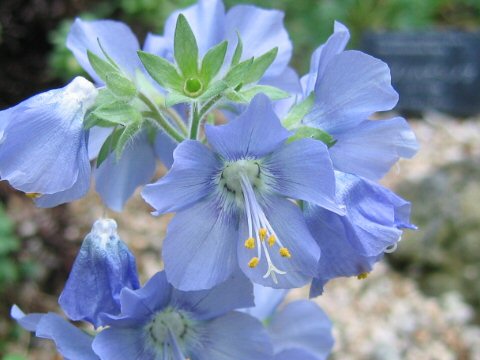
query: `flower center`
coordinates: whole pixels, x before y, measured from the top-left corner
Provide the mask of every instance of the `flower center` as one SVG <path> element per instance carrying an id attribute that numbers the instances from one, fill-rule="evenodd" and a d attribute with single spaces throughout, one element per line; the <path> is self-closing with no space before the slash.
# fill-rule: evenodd
<path id="1" fill-rule="evenodd" d="M 240 160 L 233 163 L 226 164 L 221 176 L 221 182 L 227 191 L 234 194 L 243 200 L 244 208 L 248 226 L 248 237 L 244 244 L 246 248 L 252 250 L 257 249 L 257 256 L 252 257 L 247 265 L 252 269 L 258 266 L 264 255 L 267 263 L 267 270 L 263 278 L 271 277 L 274 283 L 278 283 L 277 274 L 282 275 L 286 274 L 286 272 L 277 268 L 273 263 L 270 251 L 277 251 L 284 258 L 290 258 L 291 255 L 288 249 L 283 244 L 271 225 L 257 199 L 254 188 L 260 189 L 265 186 L 262 176 L 262 171 L 261 164 L 255 160 Z"/>
<path id="2" fill-rule="evenodd" d="M 160 354 L 173 353 L 183 353 L 186 347 L 186 342 L 191 341 L 195 337 L 194 322 L 186 312 L 170 307 L 169 307 L 155 314 L 150 322 L 145 326 L 145 330 L 151 344 Z"/>

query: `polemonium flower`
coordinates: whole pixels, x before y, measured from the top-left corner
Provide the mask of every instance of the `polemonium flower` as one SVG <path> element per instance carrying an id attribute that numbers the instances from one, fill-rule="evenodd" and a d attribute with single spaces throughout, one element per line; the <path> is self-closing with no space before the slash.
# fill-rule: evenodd
<path id="1" fill-rule="evenodd" d="M 341 216 L 312 204 L 305 204 L 304 213 L 309 228 L 322 250 L 322 256 L 319 262 L 317 272 L 311 288 L 311 296 L 317 296 L 323 292 L 323 286 L 331 279 L 342 276 L 357 276 L 361 279 L 366 277 L 371 270 L 374 264 L 382 258 L 385 252 L 393 251 L 401 237 L 403 229 L 416 229 L 409 221 L 410 211 L 410 203 L 401 198 L 382 186 L 368 180 L 349 174 L 336 172 L 337 200 L 346 206 L 346 216 Z"/>
<path id="2" fill-rule="evenodd" d="M 334 177 L 326 145 L 308 138 L 286 143 L 290 135 L 281 125 L 272 109 L 270 101 L 264 95 L 258 95 L 238 118 L 223 126 L 206 126 L 205 133 L 211 148 L 196 141 L 183 141 L 174 152 L 174 163 L 169 173 L 156 183 L 146 186 L 142 194 L 145 200 L 156 209 L 156 213 L 178 212 L 168 227 L 163 249 L 166 274 L 170 282 L 179 289 L 190 290 L 209 288 L 226 280 L 239 266 L 247 276 L 255 282 L 270 286 L 284 288 L 301 286 L 307 282 L 320 256 L 320 251 L 307 230 L 300 209 L 289 199 L 303 199 L 341 213 L 334 201 Z"/>
<path id="3" fill-rule="evenodd" d="M 66 360 L 98 360 L 99 358 L 92 350 L 93 337 L 70 323 L 59 315 L 52 313 L 45 314 L 35 313 L 26 315 L 15 304 L 11 310 L 11 315 L 24 329 L 35 333 L 36 337 L 52 340 L 55 344 L 58 351 Z"/>
<path id="4" fill-rule="evenodd" d="M 83 128 L 83 119 L 87 110 L 93 105 L 97 92 L 93 84 L 81 77 L 77 77 L 65 87 L 36 95 L 15 106 L 0 113 L 0 120 L 4 126 L 3 135 L 0 140 L 0 178 L 7 181 L 15 188 L 24 192 L 37 199 L 37 206 L 52 206 L 81 197 L 88 191 L 90 180 L 90 166 L 87 150 L 87 134 Z"/>
<path id="5" fill-rule="evenodd" d="M 274 349 L 274 360 L 325 360 L 331 352 L 334 342 L 332 331 L 332 324 L 328 317 L 319 306 L 310 301 L 301 300 L 292 302 L 281 308 L 279 306 L 287 294 L 286 290 L 267 288 L 257 284 L 254 286 L 255 306 L 244 311 L 264 322 L 271 339 Z"/>
<path id="6" fill-rule="evenodd" d="M 174 289 L 167 281 L 163 271 L 153 277 L 139 290 L 124 289 L 120 297 L 122 313 L 118 316 L 105 315 L 105 321 L 110 326 L 98 334 L 93 343 L 94 352 L 102 359 L 116 359 L 121 360 L 140 359 L 144 360 L 157 359 L 169 359 L 182 360 L 186 358 L 201 360 L 271 359 L 271 346 L 268 336 L 259 321 L 248 315 L 233 310 L 237 308 L 253 305 L 253 301 L 251 283 L 243 276 L 235 277 L 211 290 L 191 292 L 184 292 Z"/>
<path id="7" fill-rule="evenodd" d="M 69 318 L 75 321 L 84 320 L 90 322 L 96 327 L 103 325 L 99 313 L 119 314 L 120 310 L 120 293 L 123 288 L 138 289 L 139 283 L 134 256 L 120 238 L 117 233 L 117 223 L 111 219 L 100 219 L 95 222 L 90 233 L 86 237 L 78 254 L 64 289 L 59 298 L 59 303 Z"/>
<path id="8" fill-rule="evenodd" d="M 211 48 L 225 40 L 229 41 L 228 49 L 224 64 L 230 64 L 238 39 L 239 34 L 243 45 L 242 61 L 252 57 L 258 57 L 272 49 L 278 46 L 278 53 L 275 60 L 265 73 L 260 83 L 276 86 L 287 91 L 299 91 L 298 76 L 288 65 L 292 55 L 292 44 L 283 23 L 284 13 L 278 10 L 264 9 L 249 5 L 237 5 L 226 11 L 223 2 L 219 0 L 199 0 L 198 3 L 187 8 L 176 11 L 169 16 L 165 24 L 164 36 L 149 34 L 145 42 L 145 50 L 163 57 L 169 60 L 173 60 L 173 45 L 176 22 L 179 14 L 184 14 L 196 37 L 201 57 Z"/>
<path id="9" fill-rule="evenodd" d="M 399 117 L 378 121 L 367 120 L 373 113 L 392 109 L 398 101 L 398 95 L 391 85 L 390 71 L 387 65 L 382 61 L 359 51 L 343 51 L 350 36 L 347 28 L 336 21 L 334 34 L 330 36 L 326 43 L 316 50 L 312 57 L 310 73 L 302 79 L 305 97 L 314 90 L 314 105 L 310 112 L 303 120 L 304 125 L 318 128 L 331 134 L 336 142 L 329 150 L 335 168 L 341 171 L 356 174 L 374 180 L 381 178 L 400 157 L 410 158 L 417 152 L 418 146 L 414 134 L 405 120 Z"/>

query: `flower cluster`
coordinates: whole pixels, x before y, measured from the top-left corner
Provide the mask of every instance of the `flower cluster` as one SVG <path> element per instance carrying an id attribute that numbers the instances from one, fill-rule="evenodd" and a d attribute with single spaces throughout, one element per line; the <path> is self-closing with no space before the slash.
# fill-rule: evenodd
<path id="1" fill-rule="evenodd" d="M 140 288 L 133 256 L 117 236 L 113 220 L 99 220 L 86 238 L 59 301 L 68 319 L 85 321 L 102 330 L 88 335 L 55 314 L 24 314 L 15 306 L 11 313 L 23 327 L 53 341 L 67 359 L 324 359 L 332 348 L 329 319 L 311 302 L 293 303 L 276 314 L 273 310 L 288 289 L 311 284 L 310 297 L 321 294 L 326 281 L 343 276 L 365 277 L 384 254 L 395 249 L 404 229 L 416 228 L 409 222 L 410 204 L 377 182 L 401 158 L 410 158 L 418 151 L 415 136 L 403 117 L 372 121 L 372 114 L 392 109 L 398 101 L 387 64 L 362 52 L 345 49 L 350 36 L 347 28 L 336 21 L 332 36 L 312 54 L 310 72 L 301 78 L 288 65 L 293 49 L 280 12 L 241 4 L 226 11 L 221 0 L 199 0 L 198 4 L 176 12 L 168 18 L 163 35 L 149 34 L 142 49 L 128 26 L 112 20 L 74 21 L 66 44 L 92 80 L 77 77 L 65 87 L 39 94 L 0 113 L 0 178 L 33 199 L 38 207 L 51 207 L 83 197 L 88 192 L 93 173 L 96 190 L 108 208 L 120 212 L 137 187 L 143 186 L 142 195 L 155 214 L 176 213 L 168 227 L 162 251 L 165 268 Z M 153 183 L 158 159 L 169 171 Z M 253 306 L 253 282 L 256 294 L 254 310 L 235 311 Z M 267 329 L 256 319 L 269 319 Z"/>

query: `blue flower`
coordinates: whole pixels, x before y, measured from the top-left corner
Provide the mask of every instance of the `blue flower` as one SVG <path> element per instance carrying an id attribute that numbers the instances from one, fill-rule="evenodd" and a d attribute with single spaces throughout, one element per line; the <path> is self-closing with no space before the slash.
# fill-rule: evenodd
<path id="1" fill-rule="evenodd" d="M 315 239 L 322 250 L 322 256 L 319 262 L 317 272 L 311 288 L 310 296 L 317 296 L 323 292 L 323 286 L 331 279 L 342 276 L 358 276 L 362 280 L 372 269 L 374 264 L 383 258 L 384 253 L 395 249 L 404 229 L 416 229 L 409 221 L 410 211 L 410 203 L 399 197 L 392 192 L 373 182 L 354 175 L 336 172 L 337 200 L 346 206 L 346 215 L 342 216 L 308 203 L 304 206 L 304 214 L 309 228 Z"/>
<path id="2" fill-rule="evenodd" d="M 410 158 L 417 152 L 418 146 L 415 136 L 404 118 L 398 117 L 386 120 L 374 121 L 367 119 L 375 112 L 393 109 L 398 100 L 398 95 L 392 87 L 389 67 L 383 62 L 360 51 L 343 51 L 350 36 L 347 28 L 336 21 L 334 34 L 319 48 L 314 53 L 312 57 L 310 73 L 302 79 L 305 97 L 314 91 L 315 104 L 303 121 L 304 125 L 320 128 L 333 136 L 337 143 L 329 149 L 334 167 L 341 171 L 355 174 L 374 180 L 381 178 L 400 157 Z"/>
<path id="3" fill-rule="evenodd" d="M 300 209 L 290 199 L 301 199 L 313 202 L 333 211 L 341 212 L 334 201 L 334 176 L 326 147 L 322 142 L 306 139 L 285 143 L 290 134 L 283 128 L 273 111 L 269 99 L 262 95 L 254 98 L 247 110 L 236 119 L 224 126 L 207 126 L 205 130 L 211 149 L 196 141 L 183 141 L 174 152 L 174 163 L 169 173 L 157 182 L 146 186 L 142 194 L 145 200 L 156 209 L 156 214 L 178 212 L 169 225 L 163 248 L 163 254 L 168 280 L 176 287 L 183 290 L 195 290 L 209 288 L 226 280 L 239 266 L 247 276 L 255 282 L 274 287 L 286 288 L 304 285 L 310 278 L 321 253 L 306 228 Z"/>
<path id="4" fill-rule="evenodd" d="M 13 107 L 0 112 L 0 133 L 3 133 L 0 140 L 0 179 L 8 181 L 13 187 L 26 193 L 35 198 L 38 206 L 52 206 L 81 197 L 88 191 L 90 180 L 90 166 L 87 150 L 87 134 L 83 128 L 83 119 L 87 110 L 93 105 L 97 92 L 93 84 L 81 77 L 77 77 L 65 87 L 36 95 Z"/>
<path id="5" fill-rule="evenodd" d="M 284 14 L 280 11 L 263 9 L 250 5 L 236 5 L 226 12 L 223 2 L 219 0 L 199 0 L 197 4 L 181 10 L 176 11 L 169 16 L 166 22 L 163 36 L 149 34 L 145 42 L 145 50 L 173 61 L 173 42 L 176 23 L 179 14 L 183 14 L 189 23 L 197 40 L 201 57 L 212 47 L 225 40 L 229 43 L 226 58 L 224 64 L 230 64 L 237 42 L 237 33 L 242 38 L 243 50 L 242 60 L 259 56 L 278 46 L 278 55 L 259 83 L 278 87 L 288 91 L 299 91 L 298 77 L 293 69 L 287 67 L 292 55 L 292 44 L 283 23 Z"/>
<path id="6" fill-rule="evenodd" d="M 57 314 L 52 313 L 44 314 L 40 313 L 24 314 L 15 304 L 11 310 L 11 317 L 15 319 L 24 329 L 35 333 L 36 337 L 53 340 L 59 353 L 67 360 L 99 360 L 99 357 L 93 352 L 92 347 L 93 337 L 73 325 Z"/>
<path id="7" fill-rule="evenodd" d="M 118 236 L 116 222 L 111 219 L 100 219 L 95 222 L 91 232 L 86 237 L 78 254 L 64 289 L 59 298 L 59 303 L 69 318 L 75 321 L 84 320 L 90 322 L 96 327 L 103 325 L 102 320 L 99 316 L 100 313 L 118 314 L 120 310 L 120 304 L 119 300 L 121 289 L 126 288 L 135 289 L 139 288 L 139 284 L 135 261 L 134 257 Z"/>
<path id="8" fill-rule="evenodd" d="M 250 316 L 239 312 L 231 311 L 237 308 L 253 305 L 253 300 L 251 283 L 242 276 L 237 276 L 209 291 L 183 292 L 175 289 L 167 282 L 164 272 L 160 272 L 150 279 L 144 287 L 139 290 L 124 289 L 120 297 L 122 312 L 119 316 L 105 315 L 105 321 L 109 326 L 95 337 L 93 344 L 94 351 L 102 359 L 116 359 L 121 360 L 140 359 L 144 360 L 157 359 L 174 359 L 179 360 L 187 358 L 202 360 L 234 360 L 241 359 L 258 360 L 271 359 L 272 351 L 268 335 L 259 321 Z"/>
<path id="9" fill-rule="evenodd" d="M 268 288 L 256 284 L 254 287 L 255 301 L 255 307 L 243 310 L 247 313 L 266 323 L 266 327 L 271 339 L 274 349 L 274 360 L 325 360 L 331 352 L 334 342 L 332 335 L 332 324 L 325 313 L 314 302 L 302 300 L 291 302 L 279 310 L 279 305 L 287 294 L 287 291 L 283 290 Z"/>

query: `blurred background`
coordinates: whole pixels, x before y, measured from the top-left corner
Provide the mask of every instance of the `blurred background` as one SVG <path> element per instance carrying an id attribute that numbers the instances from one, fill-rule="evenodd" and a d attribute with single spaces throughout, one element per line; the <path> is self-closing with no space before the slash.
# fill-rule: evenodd
<path id="1" fill-rule="evenodd" d="M 480 116 L 476 115 L 478 88 L 475 93 L 461 96 L 468 104 L 443 113 L 431 104 L 398 110 L 409 119 L 421 145 L 420 153 L 412 160 L 400 162 L 382 182 L 413 202 L 413 220 L 420 230 L 405 234 L 397 251 L 389 255 L 366 280 L 340 279 L 331 282 L 323 296 L 317 300 L 334 320 L 336 343 L 333 359 L 447 359 L 480 359 Z M 57 300 L 81 242 L 94 220 L 102 215 L 103 210 L 97 195 L 92 193 L 85 199 L 53 209 L 36 209 L 29 199 L 0 181 L 0 340 L 0 358 L 7 360 L 40 359 L 59 359 L 47 341 L 38 341 L 17 327 L 9 318 L 9 308 L 14 302 L 28 312 L 58 311 Z M 111 18 L 127 22 L 142 40 L 147 32 L 162 33 L 164 20 L 172 10 L 192 4 L 192 0 L 0 0 L 0 109 L 11 106 L 36 93 L 60 86 L 83 71 L 65 47 L 65 38 L 73 18 L 79 16 L 86 19 Z M 350 27 L 352 37 L 349 48 L 376 51 L 377 34 L 412 31 L 436 36 L 437 45 L 441 46 L 444 34 L 456 34 L 453 40 L 466 58 L 453 58 L 471 62 L 474 70 L 480 67 L 478 36 L 480 24 L 480 0 L 265 0 L 251 1 L 224 0 L 228 8 L 240 2 L 284 9 L 286 25 L 296 47 L 292 65 L 302 74 L 307 71 L 311 52 L 327 39 L 332 32 L 334 19 Z M 143 280 L 154 274 L 161 265 L 159 256 L 161 243 L 168 217 L 154 218 L 149 215 L 147 206 L 136 196 L 122 214 L 111 214 L 119 223 L 120 234 L 138 256 L 138 264 Z M 473 40 L 461 45 L 464 34 Z M 469 73 L 476 82 L 479 73 Z M 403 86 L 397 73 L 392 75 Z M 291 297 L 302 296 L 300 291 Z"/>

